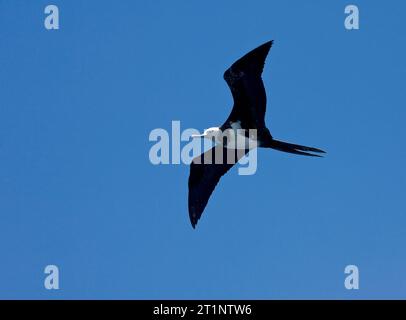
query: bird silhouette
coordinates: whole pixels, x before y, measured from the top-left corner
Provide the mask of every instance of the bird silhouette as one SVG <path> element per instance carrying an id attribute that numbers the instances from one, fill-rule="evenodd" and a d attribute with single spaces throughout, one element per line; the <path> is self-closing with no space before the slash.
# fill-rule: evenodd
<path id="1" fill-rule="evenodd" d="M 264 84 L 261 77 L 266 58 L 274 42 L 269 41 L 251 51 L 235 62 L 224 72 L 224 78 L 230 88 L 234 102 L 230 115 L 221 127 L 213 127 L 205 130 L 203 134 L 191 136 L 195 138 L 199 137 L 211 139 L 218 144 L 216 146 L 202 154 L 192 160 L 188 184 L 189 193 L 188 200 L 189 218 L 194 229 L 207 204 L 210 197 L 221 177 L 229 171 L 231 167 L 252 149 L 257 147 L 268 148 L 299 155 L 319 157 L 325 152 L 321 149 L 284 142 L 274 139 L 265 124 L 266 100 L 266 94 Z"/>

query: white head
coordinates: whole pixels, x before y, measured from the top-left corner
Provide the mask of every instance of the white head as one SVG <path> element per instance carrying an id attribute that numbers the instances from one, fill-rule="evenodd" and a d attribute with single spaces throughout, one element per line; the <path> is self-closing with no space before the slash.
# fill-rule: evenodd
<path id="1" fill-rule="evenodd" d="M 216 127 L 213 127 L 206 129 L 203 134 L 193 135 L 192 134 L 192 138 L 202 137 L 212 139 L 210 138 L 214 137 L 216 138 L 221 132 L 220 128 Z"/>

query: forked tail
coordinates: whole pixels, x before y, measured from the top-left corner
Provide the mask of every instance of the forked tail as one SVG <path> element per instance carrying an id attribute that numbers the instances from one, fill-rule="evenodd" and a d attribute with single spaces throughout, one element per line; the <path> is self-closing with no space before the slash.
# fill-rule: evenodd
<path id="1" fill-rule="evenodd" d="M 325 154 L 326 152 L 320 149 L 315 148 L 311 147 L 293 144 L 272 139 L 268 146 L 267 147 L 273 148 L 273 149 L 289 153 L 301 155 L 318 157 L 322 157 L 323 156 L 319 154 Z"/>

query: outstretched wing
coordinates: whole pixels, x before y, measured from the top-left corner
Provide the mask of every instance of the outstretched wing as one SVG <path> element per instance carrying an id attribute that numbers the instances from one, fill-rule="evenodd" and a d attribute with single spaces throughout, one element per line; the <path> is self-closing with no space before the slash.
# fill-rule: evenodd
<path id="1" fill-rule="evenodd" d="M 224 78 L 230 88 L 234 101 L 234 105 L 232 111 L 223 127 L 229 127 L 234 122 L 239 121 L 243 129 L 256 129 L 265 127 L 266 98 L 266 94 L 263 82 L 261 77 L 266 58 L 271 47 L 274 41 L 270 41 L 253 50 L 235 62 L 224 74 Z"/>
<path id="2" fill-rule="evenodd" d="M 243 149 L 236 150 L 234 149 L 227 149 L 220 145 L 219 145 L 194 158 L 190 166 L 190 172 L 188 184 L 189 191 L 188 200 L 189 218 L 194 229 L 205 208 L 211 195 L 222 176 L 230 170 L 233 165 L 241 159 L 248 151 Z"/>

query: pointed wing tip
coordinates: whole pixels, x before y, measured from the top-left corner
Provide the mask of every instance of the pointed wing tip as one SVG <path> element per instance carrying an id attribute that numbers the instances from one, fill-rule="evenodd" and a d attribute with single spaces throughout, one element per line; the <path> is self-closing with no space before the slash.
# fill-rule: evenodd
<path id="1" fill-rule="evenodd" d="M 268 54 L 274 43 L 274 40 L 271 40 L 266 43 L 267 49 L 267 54 Z"/>
<path id="2" fill-rule="evenodd" d="M 193 229 L 195 229 L 198 222 L 200 218 L 201 214 L 201 212 L 199 215 L 199 212 L 196 212 L 196 208 L 194 207 L 190 207 L 189 205 L 189 214 L 190 222 L 192 226 Z"/>
<path id="3" fill-rule="evenodd" d="M 273 46 L 274 42 L 274 40 L 270 40 L 270 41 L 264 43 L 262 46 L 267 48 L 268 50 Z"/>
<path id="4" fill-rule="evenodd" d="M 237 72 L 237 73 L 233 72 L 233 67 L 237 70 L 244 71 L 250 70 L 256 73 L 262 74 L 262 73 L 266 58 L 267 57 L 272 46 L 273 46 L 274 40 L 270 40 L 260 45 L 243 56 L 232 64 L 230 68 L 229 68 L 224 72 L 223 77 L 230 87 L 230 82 L 236 79 L 238 80 L 241 76 L 241 74 Z"/>
<path id="5" fill-rule="evenodd" d="M 190 221 L 193 229 L 196 229 L 196 227 L 198 220 L 196 217 L 190 216 Z"/>
<path id="6" fill-rule="evenodd" d="M 274 43 L 274 40 L 271 40 L 264 43 L 251 51 L 251 52 L 255 51 L 256 52 L 262 52 L 263 56 L 264 54 L 264 59 L 265 59 Z"/>

